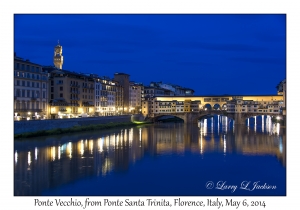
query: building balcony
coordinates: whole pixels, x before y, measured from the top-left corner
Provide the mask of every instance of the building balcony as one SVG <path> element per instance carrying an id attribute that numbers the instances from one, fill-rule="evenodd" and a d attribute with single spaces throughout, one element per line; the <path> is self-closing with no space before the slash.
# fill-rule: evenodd
<path id="1" fill-rule="evenodd" d="M 67 110 L 68 109 L 62 108 L 58 110 L 61 112 L 66 112 Z"/>
<path id="2" fill-rule="evenodd" d="M 37 97 L 31 97 L 32 102 L 33 101 L 37 100 Z"/>

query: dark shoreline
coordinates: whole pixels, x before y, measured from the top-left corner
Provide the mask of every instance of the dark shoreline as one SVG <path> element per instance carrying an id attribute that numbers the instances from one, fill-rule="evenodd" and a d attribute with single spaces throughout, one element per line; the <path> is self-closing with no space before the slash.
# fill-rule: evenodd
<path id="1" fill-rule="evenodd" d="M 89 131 L 94 131 L 108 129 L 117 127 L 121 127 L 138 125 L 149 124 L 153 122 L 123 122 L 121 123 L 115 123 L 99 124 L 83 126 L 76 126 L 68 128 L 60 128 L 49 130 L 42 130 L 34 132 L 30 132 L 19 134 L 14 135 L 14 139 L 19 139 L 19 140 L 27 138 L 42 136 L 47 136 L 54 135 L 71 133 Z"/>

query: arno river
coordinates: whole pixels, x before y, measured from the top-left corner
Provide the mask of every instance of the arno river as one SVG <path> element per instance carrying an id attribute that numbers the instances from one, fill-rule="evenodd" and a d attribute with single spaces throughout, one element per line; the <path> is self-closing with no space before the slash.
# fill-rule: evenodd
<path id="1" fill-rule="evenodd" d="M 286 195 L 286 138 L 285 129 L 276 124 L 257 120 L 257 125 L 251 118 L 248 126 L 235 126 L 227 117 L 216 116 L 212 118 L 204 119 L 197 124 L 186 125 L 182 123 L 164 123 L 112 129 L 104 131 L 33 138 L 21 141 L 14 140 L 14 195 L 66 195 L 71 196 L 75 195 L 88 196 L 98 195 L 139 196 L 168 196 L 233 195 Z"/>

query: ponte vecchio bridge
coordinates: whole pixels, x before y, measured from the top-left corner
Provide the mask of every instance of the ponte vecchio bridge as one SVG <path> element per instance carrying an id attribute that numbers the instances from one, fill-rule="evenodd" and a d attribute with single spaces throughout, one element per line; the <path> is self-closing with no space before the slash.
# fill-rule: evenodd
<path id="1" fill-rule="evenodd" d="M 262 115 L 276 116 L 281 114 L 281 109 L 285 107 L 285 99 L 283 95 L 244 95 L 242 96 L 224 95 L 218 96 L 168 96 L 154 97 L 147 101 L 143 101 L 142 108 L 142 112 L 144 116 L 156 121 L 163 116 L 174 116 L 183 119 L 185 123 L 195 123 L 201 118 L 210 115 L 224 115 L 234 120 L 235 124 L 245 124 L 245 120 L 250 117 Z"/>

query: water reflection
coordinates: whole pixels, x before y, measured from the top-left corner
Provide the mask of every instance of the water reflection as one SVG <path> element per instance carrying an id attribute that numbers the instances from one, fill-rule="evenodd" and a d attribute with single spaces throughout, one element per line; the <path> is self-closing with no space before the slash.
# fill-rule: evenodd
<path id="1" fill-rule="evenodd" d="M 172 155 L 178 155 L 182 156 L 187 152 L 195 153 L 201 155 L 205 160 L 205 154 L 212 153 L 220 153 L 225 156 L 233 153 L 237 153 L 247 155 L 268 155 L 275 156 L 285 168 L 286 156 L 286 146 L 285 130 L 281 129 L 279 124 L 272 124 L 267 121 L 262 127 L 257 124 L 246 126 L 238 126 L 234 128 L 231 121 L 227 117 L 221 116 L 217 116 L 213 118 L 204 119 L 195 125 L 188 125 L 176 123 L 160 124 L 116 130 L 110 133 L 103 134 L 99 133 L 92 136 L 88 136 L 81 137 L 77 135 L 73 136 L 51 137 L 51 143 L 44 145 L 36 145 L 32 146 L 32 142 L 15 143 L 14 159 L 14 191 L 15 195 L 40 195 L 43 190 L 56 187 L 79 179 L 93 176 L 104 177 L 113 172 L 122 172 L 127 171 L 130 165 L 143 158 L 146 153 L 153 156 Z"/>

